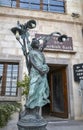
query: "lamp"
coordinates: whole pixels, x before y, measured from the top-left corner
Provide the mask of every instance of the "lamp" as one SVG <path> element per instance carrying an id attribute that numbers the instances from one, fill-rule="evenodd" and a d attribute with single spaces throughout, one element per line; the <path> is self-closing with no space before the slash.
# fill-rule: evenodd
<path id="1" fill-rule="evenodd" d="M 72 13 L 71 16 L 77 18 L 79 18 L 81 16 L 77 13 Z"/>
<path id="2" fill-rule="evenodd" d="M 16 37 L 16 39 L 19 39 L 21 37 L 19 36 L 23 34 L 23 33 L 21 29 L 22 28 L 17 27 L 13 27 L 11 30 Z"/>
<path id="3" fill-rule="evenodd" d="M 58 40 L 59 42 L 63 42 L 67 40 L 67 35 L 64 34 L 60 36 L 59 35 Z"/>
<path id="4" fill-rule="evenodd" d="M 20 37 L 20 35 L 25 35 L 25 33 L 26 33 L 28 29 L 32 29 L 36 27 L 36 21 L 34 20 L 29 20 L 28 22 L 24 24 L 20 24 L 18 20 L 17 23 L 17 27 L 13 27 L 11 30 L 16 37 L 16 39 L 19 39 Z"/>
<path id="5" fill-rule="evenodd" d="M 58 36 L 58 40 L 59 42 L 63 42 L 67 40 L 68 36 L 67 38 L 67 35 L 63 34 L 62 36 L 61 33 L 57 32 L 53 32 L 52 35 L 54 36 Z"/>
<path id="6" fill-rule="evenodd" d="M 36 21 L 34 20 L 30 20 L 26 23 L 26 27 L 30 29 L 32 29 L 36 27 Z"/>

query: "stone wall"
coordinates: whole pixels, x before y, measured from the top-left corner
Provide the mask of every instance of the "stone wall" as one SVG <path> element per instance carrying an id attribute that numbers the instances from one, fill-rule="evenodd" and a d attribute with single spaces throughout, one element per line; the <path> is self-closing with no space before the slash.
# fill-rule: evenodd
<path id="1" fill-rule="evenodd" d="M 76 13 L 80 14 L 82 17 L 82 8 L 83 8 L 82 4 L 82 0 L 66 0 L 67 5 L 66 10 L 67 8 L 67 13 L 69 14 Z"/>

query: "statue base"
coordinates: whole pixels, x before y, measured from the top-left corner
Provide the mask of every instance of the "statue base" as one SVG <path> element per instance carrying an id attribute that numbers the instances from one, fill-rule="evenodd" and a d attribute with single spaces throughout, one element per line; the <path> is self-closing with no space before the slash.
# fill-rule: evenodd
<path id="1" fill-rule="evenodd" d="M 21 112 L 20 118 L 17 124 L 18 126 L 18 130 L 48 130 L 46 129 L 47 123 L 47 122 L 43 117 L 39 115 L 38 110 L 38 108 L 34 108 L 36 109 L 26 109 L 26 112 L 25 110 L 22 114 Z"/>

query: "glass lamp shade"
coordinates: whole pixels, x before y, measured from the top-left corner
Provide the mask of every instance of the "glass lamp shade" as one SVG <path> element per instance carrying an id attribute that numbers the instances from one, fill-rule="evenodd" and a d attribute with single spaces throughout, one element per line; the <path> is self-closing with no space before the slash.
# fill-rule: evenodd
<path id="1" fill-rule="evenodd" d="M 36 27 L 36 21 L 34 20 L 29 20 L 26 25 L 28 27 L 26 28 L 32 29 Z"/>
<path id="2" fill-rule="evenodd" d="M 61 42 L 63 42 L 67 40 L 67 35 L 62 35 L 58 37 L 58 41 Z"/>
<path id="3" fill-rule="evenodd" d="M 13 27 L 11 30 L 15 36 L 18 31 L 20 36 L 21 34 L 22 36 L 23 32 L 20 28 L 16 27 Z"/>

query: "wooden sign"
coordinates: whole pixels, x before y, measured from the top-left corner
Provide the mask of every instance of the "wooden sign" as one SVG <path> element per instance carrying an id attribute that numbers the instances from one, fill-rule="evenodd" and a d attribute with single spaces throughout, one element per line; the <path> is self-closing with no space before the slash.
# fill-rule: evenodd
<path id="1" fill-rule="evenodd" d="M 59 42 L 58 40 L 58 36 L 52 36 L 48 42 L 47 41 L 47 45 L 45 49 L 47 50 L 48 48 L 48 50 L 50 49 L 53 50 L 51 49 L 55 50 L 53 49 L 58 50 L 73 50 L 72 38 L 70 37 L 68 37 L 66 41 L 62 42 Z M 41 36 L 46 36 L 48 35 L 40 34 L 36 34 L 36 36 L 37 38 Z"/>

